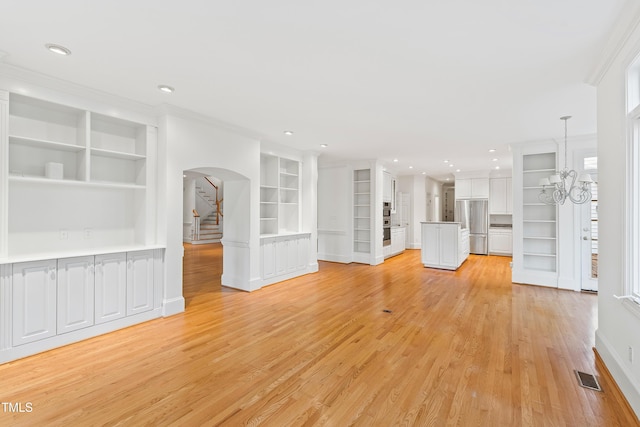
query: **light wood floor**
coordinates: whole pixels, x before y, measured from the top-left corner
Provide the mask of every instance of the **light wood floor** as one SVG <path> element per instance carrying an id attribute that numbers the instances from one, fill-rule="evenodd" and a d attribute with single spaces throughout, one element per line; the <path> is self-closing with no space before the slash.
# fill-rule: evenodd
<path id="1" fill-rule="evenodd" d="M 220 288 L 221 254 L 220 245 L 186 246 L 185 266 L 186 313 L 157 320 L 0 366 L 0 401 L 32 403 L 33 412 L 14 415 L 0 412 L 0 425 L 165 425 L 188 426 L 213 425 L 288 425 L 375 426 L 406 425 L 515 426 L 632 426 L 638 423 L 611 383 L 596 369 L 593 350 L 597 316 L 595 295 L 511 284 L 508 257 L 471 256 L 457 273 L 422 268 L 419 251 L 408 251 L 376 267 L 321 263 L 319 273 L 277 284 L 250 294 Z M 600 393 L 578 387 L 573 369 L 598 374 L 605 392 Z"/>

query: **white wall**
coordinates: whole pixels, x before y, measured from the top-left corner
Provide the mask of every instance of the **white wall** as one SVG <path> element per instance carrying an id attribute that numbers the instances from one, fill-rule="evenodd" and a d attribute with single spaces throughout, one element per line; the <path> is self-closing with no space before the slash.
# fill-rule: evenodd
<path id="1" fill-rule="evenodd" d="M 352 233 L 353 228 L 352 199 L 352 185 L 348 185 L 353 181 L 352 174 L 353 169 L 346 165 L 335 165 L 318 167 L 318 250 L 318 259 L 335 262 L 350 263 L 353 259 L 353 243 Z"/>
<path id="2" fill-rule="evenodd" d="M 625 72 L 628 65 L 640 51 L 640 33 L 636 20 L 634 29 L 622 47 L 613 58 L 597 87 L 598 129 L 599 213 L 599 281 L 598 304 L 598 329 L 596 333 L 596 348 L 636 413 L 640 416 L 640 341 L 640 316 L 625 304 L 612 296 L 623 294 L 624 278 L 624 238 L 626 145 Z M 628 347 L 633 347 L 636 353 L 635 362 L 630 362 L 628 356 Z M 635 13 L 626 13 L 625 16 L 638 16 L 636 6 Z"/>
<path id="3" fill-rule="evenodd" d="M 164 316 L 184 311 L 184 300 L 182 296 L 182 222 L 183 218 L 182 193 L 183 171 L 195 169 L 216 169 L 216 175 L 225 181 L 226 187 L 224 238 L 223 285 L 246 290 L 255 290 L 260 282 L 259 243 L 259 213 L 260 151 L 260 142 L 256 140 L 221 128 L 198 117 L 173 109 L 161 116 L 159 140 L 159 159 L 166 159 L 166 163 L 159 165 L 159 188 L 164 190 L 159 192 L 158 236 L 166 243 L 165 308 Z M 236 194 L 235 201 L 229 195 Z M 235 217 L 237 222 L 228 220 Z"/>
<path id="4" fill-rule="evenodd" d="M 444 199 L 442 189 L 442 185 L 439 181 L 427 176 L 425 181 L 426 201 L 427 210 L 426 215 L 426 221 L 441 221 L 442 219 L 441 215 Z"/>
<path id="5" fill-rule="evenodd" d="M 421 231 L 420 222 L 427 221 L 427 177 L 420 175 L 411 175 L 409 176 L 400 176 L 398 179 L 398 188 L 400 192 L 409 193 L 411 202 L 410 206 L 409 225 L 406 230 L 407 236 L 407 248 L 412 249 L 421 249 Z"/>

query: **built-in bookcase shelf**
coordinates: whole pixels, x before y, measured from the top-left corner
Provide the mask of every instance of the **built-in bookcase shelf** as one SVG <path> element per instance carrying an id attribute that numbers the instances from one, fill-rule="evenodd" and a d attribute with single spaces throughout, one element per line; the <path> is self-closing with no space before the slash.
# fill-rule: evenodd
<path id="1" fill-rule="evenodd" d="M 260 214 L 261 222 L 261 235 L 274 235 L 299 231 L 300 223 L 300 162 L 293 160 L 266 154 L 261 154 Z"/>
<path id="2" fill-rule="evenodd" d="M 371 254 L 371 173 L 370 169 L 361 169 L 359 170 L 354 170 L 353 181 L 353 207 L 354 225 L 353 248 L 357 258 L 358 254 Z"/>
<path id="3" fill-rule="evenodd" d="M 33 252 L 68 251 L 114 246 L 122 247 L 155 244 L 154 221 L 153 217 L 155 197 L 148 189 L 150 179 L 155 173 L 155 157 L 156 131 L 155 127 L 46 100 L 38 99 L 20 94 L 3 92 L 5 103 L 8 97 L 8 107 L 4 111 L 8 128 L 4 130 L 6 148 L 8 155 L 4 168 L 8 191 L 7 229 L 1 238 L 5 240 L 4 256 L 17 256 Z"/>
<path id="4" fill-rule="evenodd" d="M 557 272 L 557 207 L 553 205 L 547 205 L 539 201 L 538 196 L 542 188 L 539 184 L 541 178 L 546 178 L 556 171 L 556 155 L 552 152 L 547 153 L 523 155 L 522 185 L 523 196 L 522 211 L 522 227 L 523 269 L 544 272 Z"/>

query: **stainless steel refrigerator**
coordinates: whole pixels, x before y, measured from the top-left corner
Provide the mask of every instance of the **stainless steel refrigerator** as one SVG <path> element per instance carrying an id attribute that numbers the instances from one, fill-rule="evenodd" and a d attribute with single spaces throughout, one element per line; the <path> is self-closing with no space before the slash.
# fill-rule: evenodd
<path id="1" fill-rule="evenodd" d="M 461 223 L 463 229 L 469 229 L 470 247 L 470 253 L 477 254 L 488 254 L 488 200 L 485 199 L 481 200 L 457 200 L 455 210 L 455 221 Z"/>

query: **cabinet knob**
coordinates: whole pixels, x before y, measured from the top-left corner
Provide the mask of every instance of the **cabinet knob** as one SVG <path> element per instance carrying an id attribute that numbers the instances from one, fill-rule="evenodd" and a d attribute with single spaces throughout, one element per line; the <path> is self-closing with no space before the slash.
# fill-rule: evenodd
<path id="1" fill-rule="evenodd" d="M 583 240 L 586 240 L 584 241 L 589 240 L 587 236 L 583 236 Z"/>

